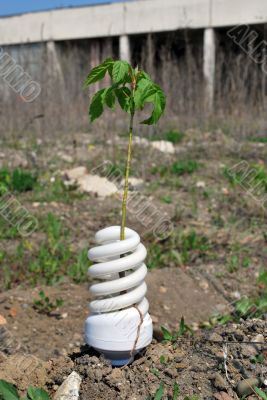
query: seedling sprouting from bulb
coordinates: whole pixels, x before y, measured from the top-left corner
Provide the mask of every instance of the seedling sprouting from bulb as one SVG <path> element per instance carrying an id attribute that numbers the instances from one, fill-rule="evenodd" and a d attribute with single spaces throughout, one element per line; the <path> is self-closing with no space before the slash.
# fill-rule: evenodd
<path id="1" fill-rule="evenodd" d="M 110 75 L 112 83 L 110 87 L 104 88 L 98 91 L 92 98 L 89 109 L 89 115 L 92 122 L 102 115 L 105 106 L 115 110 L 116 100 L 123 111 L 129 115 L 128 138 L 128 146 L 127 159 L 125 171 L 125 178 L 123 199 L 122 208 L 121 231 L 120 235 L 122 241 L 125 236 L 125 227 L 127 206 L 128 188 L 128 181 L 130 170 L 132 154 L 132 143 L 134 119 L 137 111 L 142 110 L 146 103 L 152 103 L 154 108 L 150 117 L 142 121 L 141 124 L 152 125 L 158 122 L 164 111 L 166 102 L 166 98 L 162 89 L 155 83 L 151 79 L 148 74 L 138 68 L 133 68 L 127 61 L 114 61 L 108 58 L 100 65 L 92 69 L 85 81 L 85 87 L 102 80 L 107 73 Z"/>
<path id="2" fill-rule="evenodd" d="M 145 297 L 147 289 L 144 279 L 147 273 L 147 268 L 144 262 L 147 252 L 136 232 L 125 227 L 126 218 L 128 191 L 128 184 L 132 155 L 132 145 L 134 122 L 136 112 L 143 109 L 147 103 L 152 103 L 153 110 L 150 116 L 140 123 L 149 125 L 156 124 L 165 110 L 166 98 L 161 88 L 151 80 L 148 74 L 138 68 L 133 68 L 127 61 L 114 61 L 109 58 L 90 72 L 85 82 L 85 87 L 100 81 L 109 73 L 111 80 L 111 86 L 101 89 L 92 97 L 89 108 L 89 115 L 92 122 L 101 116 L 106 106 L 114 110 L 117 102 L 129 117 L 127 161 L 126 162 L 121 222 L 120 226 L 109 227 L 101 230 L 96 234 L 96 241 L 99 246 L 89 249 L 88 256 L 94 263 L 89 270 L 91 277 L 104 280 L 109 277 L 107 282 L 93 284 L 90 289 L 91 294 L 98 299 L 90 303 L 91 314 L 86 321 L 86 342 L 110 359 L 113 365 L 123 365 L 131 361 L 135 353 L 148 345 L 152 339 L 152 320 L 148 313 L 149 303 Z"/>

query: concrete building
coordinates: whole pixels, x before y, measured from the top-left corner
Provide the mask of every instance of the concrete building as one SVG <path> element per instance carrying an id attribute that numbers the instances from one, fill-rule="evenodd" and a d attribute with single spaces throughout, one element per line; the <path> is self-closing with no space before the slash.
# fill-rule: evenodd
<path id="1" fill-rule="evenodd" d="M 205 82 L 206 102 L 208 108 L 212 109 L 215 89 L 216 53 L 216 31 L 226 27 L 230 28 L 238 25 L 255 25 L 264 27 L 267 22 L 267 0 L 261 0 L 156 0 L 130 0 L 122 2 L 110 2 L 106 4 L 60 9 L 0 17 L 0 46 L 14 46 L 24 44 L 31 44 L 46 43 L 49 63 L 53 64 L 55 69 L 60 73 L 60 63 L 57 57 L 57 43 L 76 40 L 108 38 L 117 38 L 119 45 L 119 57 L 130 61 L 132 57 L 131 38 L 137 35 L 145 35 L 153 33 L 174 32 L 186 30 L 202 32 L 202 49 L 203 53 L 202 70 Z M 100 61 L 96 51 L 96 62 Z"/>

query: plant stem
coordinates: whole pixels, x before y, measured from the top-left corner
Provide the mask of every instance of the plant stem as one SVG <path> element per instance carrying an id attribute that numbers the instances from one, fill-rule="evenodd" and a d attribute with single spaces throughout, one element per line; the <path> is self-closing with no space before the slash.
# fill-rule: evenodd
<path id="1" fill-rule="evenodd" d="M 127 205 L 129 182 L 128 183 L 129 177 L 131 164 L 132 154 L 132 145 L 133 129 L 134 111 L 130 115 L 129 132 L 128 149 L 127 156 L 127 160 L 125 173 L 124 190 L 123 194 L 122 211 L 121 227 L 120 236 L 120 240 L 124 240 L 125 238 L 125 225 L 126 221 Z M 120 272 L 118 276 L 123 277 L 125 276 L 125 272 Z"/>

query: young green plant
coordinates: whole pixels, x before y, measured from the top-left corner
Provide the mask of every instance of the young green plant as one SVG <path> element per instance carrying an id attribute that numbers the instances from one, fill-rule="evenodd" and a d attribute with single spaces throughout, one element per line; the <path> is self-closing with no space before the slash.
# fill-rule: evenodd
<path id="1" fill-rule="evenodd" d="M 116 100 L 122 110 L 128 114 L 129 123 L 128 126 L 128 146 L 123 195 L 120 240 L 124 240 L 125 236 L 125 231 L 128 191 L 128 185 L 132 156 L 132 144 L 135 116 L 137 111 L 143 110 L 147 102 L 153 104 L 153 110 L 150 116 L 146 119 L 140 122 L 141 124 L 152 125 L 158 122 L 164 111 L 166 103 L 166 98 L 162 89 L 154 82 L 151 79 L 147 73 L 137 67 L 133 68 L 127 61 L 115 61 L 108 57 L 103 63 L 92 69 L 85 81 L 84 86 L 87 87 L 99 81 L 103 80 L 107 73 L 111 79 L 111 85 L 96 92 L 91 100 L 89 108 L 89 115 L 92 122 L 102 115 L 105 106 L 115 110 Z M 121 272 L 120 277 L 126 276 L 124 272 Z"/>
<path id="2" fill-rule="evenodd" d="M 20 397 L 16 388 L 14 385 L 4 380 L 0 380 L 0 399 L 3 400 L 50 400 L 50 398 L 47 392 L 42 389 L 36 388 L 29 386 L 27 391 L 27 395 L 24 397 Z"/>

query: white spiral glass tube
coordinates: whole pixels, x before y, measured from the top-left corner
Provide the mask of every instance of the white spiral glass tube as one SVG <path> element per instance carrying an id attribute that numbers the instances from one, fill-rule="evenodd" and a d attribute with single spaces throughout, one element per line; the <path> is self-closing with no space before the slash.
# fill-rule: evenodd
<path id="1" fill-rule="evenodd" d="M 86 323 L 86 341 L 103 353 L 113 351 L 120 353 L 124 353 L 123 358 L 128 359 L 126 353 L 130 351 L 136 338 L 138 325 L 140 324 L 140 313 L 142 314 L 143 320 L 140 332 L 140 337 L 137 343 L 137 349 L 145 347 L 152 339 L 152 324 L 151 319 L 148 313 L 149 303 L 145 297 L 147 289 L 145 279 L 147 272 L 147 268 L 144 262 L 147 254 L 146 248 L 140 241 L 140 236 L 134 231 L 125 227 L 125 239 L 120 241 L 120 226 L 113 226 L 101 230 L 96 233 L 95 239 L 98 246 L 89 250 L 88 255 L 89 259 L 95 263 L 89 269 L 89 273 L 90 277 L 101 281 L 93 284 L 90 288 L 90 292 L 95 299 L 90 304 L 90 308 L 91 314 Z M 132 330 L 131 335 L 116 322 L 119 317 L 124 319 L 125 323 L 128 327 L 132 326 Z M 103 329 L 108 329 L 110 334 L 103 333 Z M 124 272 L 125 276 L 121 278 L 119 272 Z M 114 359 L 114 353 L 112 357 L 108 354 L 108 358 Z M 122 365 L 121 364 L 113 362 L 113 365 Z M 117 358 L 123 355 L 117 354 Z"/>

